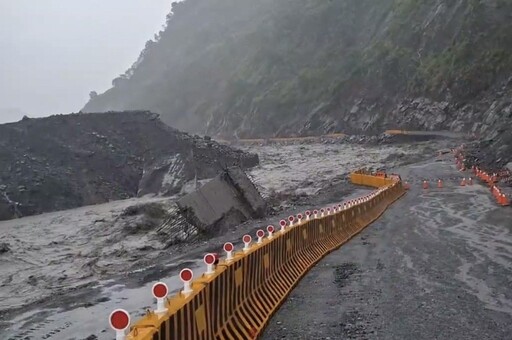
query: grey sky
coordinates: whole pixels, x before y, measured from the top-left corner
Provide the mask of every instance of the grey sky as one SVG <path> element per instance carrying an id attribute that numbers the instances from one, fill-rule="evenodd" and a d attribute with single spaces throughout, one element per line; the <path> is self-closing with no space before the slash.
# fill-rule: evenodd
<path id="1" fill-rule="evenodd" d="M 77 112 L 86 103 L 90 91 L 102 92 L 109 88 L 112 80 L 131 66 L 148 40 L 153 38 L 154 34 L 161 30 L 173 0 L 0 0 L 0 123 L 18 120 L 22 117 L 14 109 L 21 110 L 32 117 L 61 113 Z"/>

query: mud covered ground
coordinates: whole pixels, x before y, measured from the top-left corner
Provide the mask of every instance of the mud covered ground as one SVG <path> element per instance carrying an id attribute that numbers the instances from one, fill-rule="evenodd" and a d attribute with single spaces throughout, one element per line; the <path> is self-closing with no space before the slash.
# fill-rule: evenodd
<path id="1" fill-rule="evenodd" d="M 136 318 L 144 313 L 144 309 L 152 305 L 150 286 L 157 280 L 164 280 L 174 292 L 181 286 L 176 273 L 185 266 L 191 267 L 199 275 L 202 270 L 202 255 L 211 250 L 219 251 L 223 243 L 229 241 L 238 244 L 243 234 L 252 233 L 261 226 L 274 223 L 290 213 L 341 201 L 348 196 L 360 193 L 359 189 L 347 183 L 346 173 L 363 166 L 378 168 L 410 164 L 432 156 L 438 149 L 448 146 L 453 141 L 438 141 L 404 145 L 368 146 L 344 144 L 275 145 L 244 148 L 259 153 L 261 165 L 251 171 L 250 175 L 264 196 L 272 203 L 275 213 L 265 219 L 248 222 L 210 240 L 198 239 L 193 242 L 169 246 L 153 229 L 146 230 L 146 236 L 141 238 L 132 234 L 133 226 L 116 222 L 126 208 L 140 202 L 157 202 L 172 205 L 172 200 L 151 197 L 117 202 L 48 214 L 0 223 L 0 238 L 9 245 L 10 251 L 1 254 L 0 271 L 2 275 L 0 282 L 0 339 L 110 339 L 112 335 L 107 322 L 108 315 L 114 308 L 125 308 Z"/>
<path id="2" fill-rule="evenodd" d="M 432 160 L 397 170 L 400 174 L 414 183 L 411 191 L 388 210 L 382 217 L 337 251 L 330 254 L 306 275 L 270 322 L 263 339 L 485 339 L 512 339 L 512 209 L 497 206 L 487 188 L 482 185 L 460 187 L 457 180 L 463 175 L 455 170 L 452 158 L 441 160 Z M 420 185 L 423 178 L 445 178 L 445 189 L 421 190 Z"/>

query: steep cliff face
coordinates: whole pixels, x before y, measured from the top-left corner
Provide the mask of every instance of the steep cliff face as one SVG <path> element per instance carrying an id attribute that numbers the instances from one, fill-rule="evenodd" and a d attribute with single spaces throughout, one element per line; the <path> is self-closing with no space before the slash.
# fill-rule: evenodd
<path id="1" fill-rule="evenodd" d="M 236 165 L 246 168 L 258 165 L 258 157 L 199 137 L 194 137 L 171 128 L 161 122 L 157 115 L 147 112 L 112 112 L 108 113 L 62 115 L 38 119 L 27 119 L 17 123 L 0 125 L 0 220 L 81 206 L 106 202 L 150 193 L 166 195 L 178 193 L 186 182 L 195 179 L 213 178 L 228 166 Z"/>
<path id="2" fill-rule="evenodd" d="M 161 113 L 166 123 L 185 130 L 215 135 L 240 136 L 263 136 L 318 132 L 381 131 L 386 128 L 474 130 L 483 133 L 496 130 L 496 124 L 501 125 L 510 103 L 503 95 L 509 90 L 512 71 L 512 1 L 504 0 L 261 0 L 187 0 L 174 5 L 166 26 L 155 41 L 148 43 L 140 58 L 126 74 L 116 79 L 111 89 L 91 99 L 83 110 L 92 111 L 145 108 Z M 496 105 L 501 108 L 486 118 Z"/>

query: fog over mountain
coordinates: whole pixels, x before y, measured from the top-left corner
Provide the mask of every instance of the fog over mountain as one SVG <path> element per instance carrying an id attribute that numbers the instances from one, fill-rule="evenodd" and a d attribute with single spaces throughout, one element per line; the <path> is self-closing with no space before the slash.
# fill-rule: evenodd
<path id="1" fill-rule="evenodd" d="M 0 123 L 20 120 L 24 113 L 31 117 L 78 111 L 88 99 L 89 91 L 103 91 L 111 86 L 111 80 L 127 69 L 138 56 L 146 41 L 161 29 L 171 5 L 171 0 L 89 0 L 85 1 L 51 0 L 38 1 L 30 0 L 0 0 L 0 49 L 2 53 L 0 57 Z"/>
<path id="2" fill-rule="evenodd" d="M 396 127 L 417 130 L 433 130 L 446 129 L 489 135 L 495 134 L 511 116 L 510 102 L 505 98 L 512 86 L 512 2 L 495 0 L 333 0 L 329 1 L 307 0 L 187 0 L 173 7 L 173 14 L 168 17 L 166 30 L 153 41 L 148 43 L 137 62 L 121 77 L 114 80 L 114 87 L 95 97 L 83 108 L 87 112 L 133 109 L 147 109 L 161 114 L 164 121 L 177 128 L 211 135 L 256 137 L 261 136 L 362 131 L 372 133 Z"/>

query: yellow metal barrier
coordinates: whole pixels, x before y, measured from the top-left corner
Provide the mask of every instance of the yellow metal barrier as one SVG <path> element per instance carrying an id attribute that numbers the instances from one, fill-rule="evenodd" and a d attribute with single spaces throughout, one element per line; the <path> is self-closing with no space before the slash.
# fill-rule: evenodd
<path id="1" fill-rule="evenodd" d="M 359 203 L 330 215 L 306 221 L 289 228 L 284 233 L 278 232 L 271 239 L 267 238 L 260 244 L 253 244 L 248 252 L 238 251 L 230 262 L 221 261 L 213 275 L 203 276 L 192 283 L 193 292 L 186 296 L 180 293 L 166 301 L 167 313 L 159 316 L 151 312 L 133 325 L 127 339 L 137 340 L 234 339 L 254 339 L 260 334 L 273 314 L 306 272 L 330 252 L 338 248 L 379 217 L 386 208 L 405 193 L 401 183 L 393 178 L 374 176 L 363 171 L 359 171 L 350 175 L 352 183 L 379 188 L 371 196 L 367 196 Z"/>
<path id="2" fill-rule="evenodd" d="M 384 177 L 376 176 L 359 172 L 355 172 L 350 174 L 350 179 L 353 184 L 378 188 L 390 185 L 396 181 L 396 179 L 389 177 Z"/>
<path id="3" fill-rule="evenodd" d="M 331 133 L 331 134 L 316 136 L 291 137 L 272 137 L 265 139 L 261 138 L 257 138 L 239 139 L 230 141 L 221 139 L 216 139 L 216 141 L 225 143 L 236 142 L 234 143 L 258 144 L 267 143 L 265 142 L 276 143 L 296 142 L 305 141 L 318 141 L 326 138 L 335 139 L 342 138 L 347 135 L 340 133 Z"/>
<path id="4" fill-rule="evenodd" d="M 408 131 L 404 130 L 387 130 L 383 133 L 390 135 L 409 134 L 408 133 Z"/>

